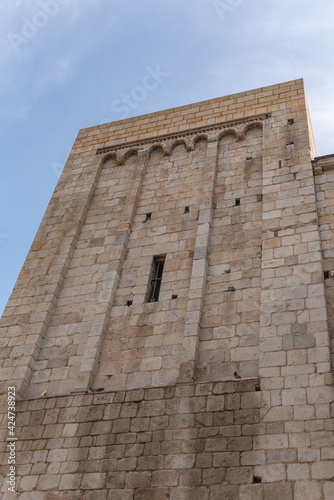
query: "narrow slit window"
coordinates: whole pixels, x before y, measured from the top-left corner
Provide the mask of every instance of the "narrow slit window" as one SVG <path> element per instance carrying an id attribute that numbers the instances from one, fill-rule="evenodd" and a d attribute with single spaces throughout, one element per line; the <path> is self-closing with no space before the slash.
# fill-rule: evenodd
<path id="1" fill-rule="evenodd" d="M 236 199 L 235 200 L 235 206 L 240 206 L 240 199 L 238 198 Z"/>
<path id="2" fill-rule="evenodd" d="M 153 259 L 152 269 L 147 298 L 147 302 L 154 302 L 158 301 L 160 290 L 165 260 L 165 255 L 155 256 Z"/>

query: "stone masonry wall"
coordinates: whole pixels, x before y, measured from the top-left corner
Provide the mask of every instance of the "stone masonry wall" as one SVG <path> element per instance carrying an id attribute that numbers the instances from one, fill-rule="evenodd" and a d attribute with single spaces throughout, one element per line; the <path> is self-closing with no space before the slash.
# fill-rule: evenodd
<path id="1" fill-rule="evenodd" d="M 87 499 L 102 500 L 219 500 L 334 500 L 334 445 L 333 334 L 333 280 L 332 173 L 328 159 L 314 159 L 314 146 L 302 80 L 297 80 L 87 129 L 80 131 L 0 322 L 0 369 L 2 412 L 3 496 L 6 489 L 7 386 L 15 386 L 17 394 L 17 441 L 18 495 L 20 500 Z M 153 256 L 166 255 L 159 301 L 146 302 Z M 104 392 L 95 396 L 86 393 L 89 386 L 103 386 Z M 234 380 L 235 369 L 243 379 Z"/>
<path id="2" fill-rule="evenodd" d="M 321 239 L 321 245 L 323 260 L 323 265 L 325 282 L 326 300 L 328 316 L 328 324 L 331 346 L 331 367 L 334 368 L 334 190 L 334 163 L 332 155 L 330 157 L 320 158 L 314 162 L 315 178 L 317 197 L 317 206 L 319 218 L 319 227 Z"/>
<path id="3" fill-rule="evenodd" d="M 208 276 L 201 323 L 201 329 L 197 375 L 199 379 L 214 380 L 230 379 L 236 369 L 242 377 L 253 377 L 258 375 L 261 279 L 262 227 L 262 164 L 263 132 L 261 128 L 252 128 L 246 132 L 245 141 L 236 142 L 236 138 L 231 135 L 223 137 L 219 144 L 212 227 L 209 242 L 209 259 Z"/>
<path id="4" fill-rule="evenodd" d="M 258 379 L 225 382 L 200 383 L 90 395 L 77 395 L 21 401 L 17 409 L 17 444 L 18 500 L 134 500 L 219 500 L 223 499 L 236 500 L 293 500 L 329 500 L 333 499 L 332 462 L 333 438 L 330 419 L 277 421 L 271 418 L 261 419 L 260 410 L 263 403 Z M 1 446 L 2 471 L 6 473 L 6 452 L 4 442 Z M 4 500 L 12 498 L 3 483 L 2 490 Z M 289 443 L 287 433 L 293 430 Z"/>
<path id="5" fill-rule="evenodd" d="M 2 318 L 1 381 L 15 385 L 21 395 L 35 397 L 45 390 L 56 396 L 97 383 L 112 390 L 173 383 L 177 381 L 231 379 L 236 368 L 245 376 L 257 376 L 261 367 L 261 348 L 268 352 L 260 333 L 260 315 L 263 319 L 262 335 L 275 335 L 273 330 L 298 329 L 304 334 L 307 319 L 303 311 L 309 285 L 318 302 L 310 299 L 315 328 L 323 321 L 313 358 L 321 372 L 330 370 L 325 353 L 328 341 L 324 292 L 317 229 L 313 179 L 311 175 L 310 134 L 303 82 L 299 80 L 100 126 L 80 131 Z M 159 303 L 144 304 L 153 255 L 166 254 L 166 264 Z M 282 332 L 274 339 L 282 357 L 287 358 L 282 349 Z M 308 348 L 313 347 L 311 338 L 315 333 L 309 324 Z M 268 316 L 268 305 L 275 308 L 272 318 Z M 153 212 L 151 220 L 144 223 L 145 214 Z"/>
<path id="6" fill-rule="evenodd" d="M 177 382 L 179 363 L 179 352 L 182 348 L 185 319 L 195 242 L 199 204 L 203 177 L 203 166 L 206 160 L 206 141 L 198 141 L 193 151 L 187 152 L 184 145 L 177 145 L 167 158 L 160 149 L 153 152 L 148 162 L 144 179 L 135 214 L 119 285 L 116 292 L 114 305 L 111 311 L 111 319 L 103 342 L 99 366 L 95 384 L 113 389 L 135 388 L 145 386 L 159 386 Z M 163 278 L 158 302 L 145 302 L 153 256 L 166 254 Z M 146 221 L 146 213 L 152 214 L 150 220 Z M 127 300 L 132 301 L 132 305 L 127 307 Z M 185 206 L 190 210 L 185 214 Z"/>

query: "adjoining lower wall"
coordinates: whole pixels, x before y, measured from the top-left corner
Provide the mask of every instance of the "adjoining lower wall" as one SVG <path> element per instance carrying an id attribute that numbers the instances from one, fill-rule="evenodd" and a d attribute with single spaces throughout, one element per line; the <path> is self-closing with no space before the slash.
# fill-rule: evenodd
<path id="1" fill-rule="evenodd" d="M 17 499 L 22 500 L 133 500 L 265 500 L 269 499 L 300 500 L 330 500 L 334 498 L 333 463 L 329 459 L 332 454 L 332 432 L 324 430 L 321 424 L 330 426 L 330 421 L 273 421 L 264 417 L 260 422 L 260 408 L 263 404 L 258 378 L 224 382 L 183 384 L 161 388 L 44 398 L 17 402 Z M 2 456 L 2 474 L 6 475 L 7 451 Z M 4 499 L 11 498 L 12 493 L 5 493 L 7 485 L 4 481 L 2 489 Z M 289 440 L 283 430 L 295 429 Z"/>
<path id="2" fill-rule="evenodd" d="M 334 158 L 332 154 L 327 156 L 318 158 L 313 162 L 317 200 L 317 208 L 319 220 L 319 228 L 321 241 L 321 245 L 325 283 L 326 300 L 328 319 L 328 328 L 331 345 L 331 367 L 334 368 L 334 273 L 334 189 Z"/>

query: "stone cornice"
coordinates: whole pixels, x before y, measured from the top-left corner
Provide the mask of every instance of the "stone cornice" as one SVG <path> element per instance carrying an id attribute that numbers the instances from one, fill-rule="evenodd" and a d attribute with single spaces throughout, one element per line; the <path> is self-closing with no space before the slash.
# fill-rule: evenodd
<path id="1" fill-rule="evenodd" d="M 163 149 L 164 153 L 168 155 L 176 144 L 184 143 L 188 151 L 192 150 L 197 140 L 203 138 L 209 141 L 217 140 L 222 136 L 230 133 L 235 135 L 238 140 L 242 140 L 247 130 L 253 127 L 262 127 L 262 121 L 270 117 L 270 114 L 262 114 L 248 117 L 244 119 L 226 121 L 203 127 L 197 127 L 177 134 L 171 133 L 158 136 L 153 136 L 144 140 L 137 140 L 103 147 L 96 150 L 96 155 L 114 154 L 117 158 L 119 163 L 123 162 L 128 153 L 143 152 L 149 152 L 159 147 Z"/>
<path id="2" fill-rule="evenodd" d="M 334 169 L 334 154 L 331 154 L 323 156 L 317 157 L 312 160 L 314 175 L 320 175 L 325 171 Z"/>

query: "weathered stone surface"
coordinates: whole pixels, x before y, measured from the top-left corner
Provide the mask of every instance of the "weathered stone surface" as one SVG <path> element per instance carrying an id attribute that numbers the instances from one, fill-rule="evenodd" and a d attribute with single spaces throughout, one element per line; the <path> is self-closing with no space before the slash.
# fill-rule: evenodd
<path id="1" fill-rule="evenodd" d="M 80 131 L 41 224 L 1 321 L 0 381 L 4 404 L 8 385 L 18 393 L 16 418 L 18 491 L 20 499 L 53 500 L 222 500 L 332 500 L 334 425 L 333 352 L 334 340 L 334 161 L 331 155 L 313 160 L 315 152 L 302 79 L 228 96 Z M 7 464 L 7 405 L 2 411 L 2 464 Z M 163 261 L 164 267 L 158 296 L 154 277 Z M 1 467 L 4 479 L 9 469 Z"/>

